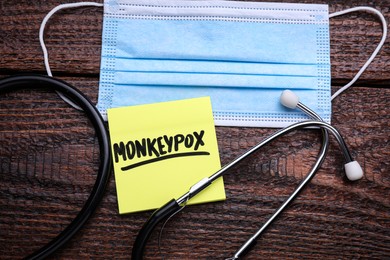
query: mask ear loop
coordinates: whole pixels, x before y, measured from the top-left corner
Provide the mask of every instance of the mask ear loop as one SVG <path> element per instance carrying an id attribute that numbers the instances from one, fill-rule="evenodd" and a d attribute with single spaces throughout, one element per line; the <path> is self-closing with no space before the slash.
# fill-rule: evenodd
<path id="1" fill-rule="evenodd" d="M 93 2 L 76 2 L 78 3 L 61 4 L 52 9 L 45 17 L 42 21 L 39 32 L 39 39 L 41 47 L 43 52 L 45 68 L 48 76 L 53 77 L 49 64 L 48 53 L 44 40 L 44 31 L 46 24 L 51 17 L 53 15 L 58 11 L 65 9 L 81 7 L 87 7 L 91 6 L 102 7 L 103 5 L 104 4 Z M 78 110 L 82 110 L 82 108 L 76 104 L 71 100 L 60 92 L 56 91 L 57 94 L 67 103 L 73 107 Z"/>
<path id="2" fill-rule="evenodd" d="M 356 7 L 337 12 L 333 13 L 329 15 L 329 18 L 331 18 L 349 13 L 359 11 L 365 11 L 374 14 L 378 16 L 382 24 L 382 37 L 378 45 L 370 57 L 361 68 L 351 81 L 347 84 L 334 93 L 331 97 L 331 101 L 344 91 L 354 84 L 361 75 L 366 69 L 376 56 L 382 47 L 387 37 L 387 24 L 385 19 L 382 13 L 375 9 L 371 7 L 361 6 L 363 7 Z"/>

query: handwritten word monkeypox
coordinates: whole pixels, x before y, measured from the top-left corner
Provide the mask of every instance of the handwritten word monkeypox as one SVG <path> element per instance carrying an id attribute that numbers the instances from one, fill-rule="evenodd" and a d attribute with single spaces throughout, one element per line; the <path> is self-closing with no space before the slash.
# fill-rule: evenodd
<path id="1" fill-rule="evenodd" d="M 189 156 L 210 155 L 210 153 L 205 151 L 198 151 L 199 147 L 206 145 L 203 140 L 205 130 L 198 131 L 200 132 L 195 131 L 189 134 L 177 134 L 173 136 L 168 136 L 166 135 L 155 138 L 143 138 L 140 140 L 131 140 L 126 142 L 113 143 L 113 150 L 115 163 L 119 163 L 120 159 L 124 161 L 131 160 L 135 158 L 147 158 L 154 157 L 151 159 L 147 159 L 143 161 L 120 168 L 124 171 L 147 164 L 172 158 Z"/>

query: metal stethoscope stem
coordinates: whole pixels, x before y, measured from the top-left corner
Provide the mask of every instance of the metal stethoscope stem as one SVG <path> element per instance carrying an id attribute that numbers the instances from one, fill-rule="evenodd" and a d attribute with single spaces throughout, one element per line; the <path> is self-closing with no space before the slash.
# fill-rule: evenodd
<path id="1" fill-rule="evenodd" d="M 359 179 L 363 176 L 363 172 L 359 164 L 353 160 L 344 140 L 338 131 L 328 123 L 324 122 L 320 116 L 303 104 L 299 102 L 298 97 L 290 91 L 284 91 L 281 97 L 282 104 L 290 108 L 297 108 L 309 116 L 313 120 L 304 121 L 293 124 L 277 131 L 256 145 L 209 177 L 204 178 L 191 187 L 188 192 L 177 199 L 173 199 L 156 211 L 153 214 L 141 229 L 134 244 L 132 255 L 133 259 L 142 259 L 145 246 L 151 234 L 158 223 L 164 219 L 170 218 L 179 211 L 186 205 L 187 201 L 202 191 L 217 179 L 224 175 L 230 169 L 244 159 L 275 139 L 294 130 L 305 128 L 309 128 L 320 129 L 322 134 L 322 141 L 320 150 L 317 159 L 309 173 L 293 192 L 286 200 L 262 226 L 261 228 L 244 243 L 230 259 L 238 259 L 247 253 L 255 243 L 257 239 L 264 231 L 283 211 L 297 196 L 310 181 L 319 169 L 325 158 L 329 145 L 329 133 L 335 137 L 344 155 L 346 164 L 344 166 L 347 177 L 351 180 L 355 180 Z"/>
<path id="2" fill-rule="evenodd" d="M 317 159 L 310 172 L 290 196 L 275 212 L 263 225 L 260 229 L 243 244 L 231 259 L 237 259 L 246 253 L 254 244 L 257 239 L 264 231 L 282 212 L 297 196 L 301 191 L 310 181 L 318 170 L 324 160 L 329 144 L 329 136 L 328 132 L 332 133 L 335 137 L 344 155 L 346 163 L 353 161 L 353 160 L 347 147 L 344 140 L 336 129 L 330 125 L 322 121 L 321 117 L 303 104 L 299 102 L 296 107 L 316 121 L 304 121 L 291 125 L 276 132 L 225 166 L 211 176 L 203 179 L 195 185 L 191 187 L 190 191 L 183 195 L 183 196 L 176 200 L 179 205 L 185 204 L 188 200 L 200 192 L 208 186 L 214 181 L 225 174 L 228 170 L 245 158 L 273 140 L 291 131 L 299 128 L 316 127 L 321 128 L 322 134 L 322 145 Z"/>
<path id="3" fill-rule="evenodd" d="M 296 129 L 312 127 L 320 127 L 321 129 L 325 129 L 334 135 L 342 150 L 345 158 L 346 163 L 353 161 L 349 151 L 343 139 L 340 134 L 335 128 L 328 124 L 322 121 L 313 121 L 304 121 L 293 124 L 285 128 L 279 130 L 274 133 L 261 142 L 256 145 L 234 160 L 209 177 L 203 179 L 193 186 L 191 188 L 188 192 L 176 200 L 179 205 L 184 203 L 204 189 L 214 181 L 225 174 L 228 170 L 234 166 L 242 160 L 270 142 L 283 135 Z M 324 133 L 324 136 L 322 144 L 322 148 L 318 159 L 311 172 L 316 172 L 320 164 L 320 160 L 326 152 L 328 146 L 329 138 L 327 133 Z M 299 104 L 303 107 L 305 105 Z"/>
<path id="4" fill-rule="evenodd" d="M 310 172 L 306 177 L 299 185 L 296 189 L 289 197 L 274 213 L 263 225 L 260 229 L 245 242 L 234 255 L 231 259 L 238 259 L 242 255 L 249 251 L 249 250 L 254 244 L 257 239 L 266 229 L 282 212 L 298 195 L 299 193 L 314 176 L 317 171 L 321 165 L 326 155 L 327 150 L 329 145 L 329 135 L 327 131 L 323 128 L 321 128 L 323 138 L 322 139 L 322 145 L 317 160 L 313 166 Z M 317 120 L 322 121 L 322 118 L 312 110 L 307 107 L 302 103 L 298 103 L 297 107 L 313 119 Z M 347 151 L 349 156 L 349 152 L 343 141 L 342 149 Z M 350 155 L 347 160 L 351 159 Z"/>

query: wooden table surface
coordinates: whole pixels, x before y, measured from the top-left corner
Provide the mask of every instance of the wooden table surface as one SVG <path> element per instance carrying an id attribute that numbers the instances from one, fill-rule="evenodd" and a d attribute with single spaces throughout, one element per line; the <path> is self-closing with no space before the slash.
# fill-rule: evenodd
<path id="1" fill-rule="evenodd" d="M 320 171 L 295 201 L 267 230 L 247 257 L 251 259 L 358 259 L 390 259 L 390 87 L 390 50 L 388 41 L 357 83 L 333 102 L 332 124 L 343 134 L 354 156 L 361 164 L 365 174 L 362 180 L 351 183 L 344 176 L 342 168 L 343 158 L 333 137 L 328 155 Z M 51 240 L 70 223 L 85 202 L 94 183 L 99 160 L 99 151 L 93 128 L 83 113 L 71 108 L 50 91 L 25 90 L 0 95 L 0 259 L 18 259 L 33 252 Z M 221 259 L 231 256 L 242 243 L 263 224 L 303 179 L 314 161 L 319 149 L 319 135 L 315 130 L 291 133 L 247 159 L 224 176 L 227 200 L 222 202 L 190 206 L 173 218 L 164 229 L 160 252 L 168 259 Z M 60 11 L 48 23 L 45 36 L 54 75 L 77 87 L 96 103 L 98 94 L 102 21 L 102 7 L 91 7 Z M 91 219 L 68 243 L 54 254 L 52 258 L 67 259 L 100 258 L 109 259 L 130 258 L 133 243 L 137 233 L 152 212 L 118 215 L 114 178 L 112 174 L 103 200 Z M 0 1 L 0 77 L 29 72 L 45 74 L 38 34 L 40 24 L 45 15 L 58 4 L 72 1 L 22 1 Z M 376 17 L 367 13 L 355 13 L 330 19 L 332 93 L 350 80 L 373 51 L 381 37 L 381 25 Z M 255 128 L 217 127 L 217 136 L 222 164 L 226 164 L 271 133 L 275 129 Z M 330 13 L 367 3 L 363 1 L 290 0 L 289 2 L 309 2 L 329 4 Z M 154 232 L 146 249 L 146 259 L 161 258 L 158 248 L 158 232 Z M 368 5 L 378 9 L 390 20 L 390 1 L 371 0 Z"/>

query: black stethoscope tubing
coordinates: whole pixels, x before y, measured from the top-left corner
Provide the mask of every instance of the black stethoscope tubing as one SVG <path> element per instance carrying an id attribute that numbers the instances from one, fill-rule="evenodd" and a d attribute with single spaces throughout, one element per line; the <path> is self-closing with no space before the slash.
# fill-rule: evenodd
<path id="1" fill-rule="evenodd" d="M 20 76 L 13 76 L 6 78 L 0 80 L 0 94 L 27 88 L 31 89 L 44 88 L 54 90 L 64 95 L 69 98 L 81 107 L 91 122 L 94 128 L 99 141 L 100 155 L 100 163 L 95 183 L 89 197 L 80 211 L 70 224 L 56 237 L 47 244 L 32 254 L 26 257 L 26 259 L 43 259 L 51 255 L 73 237 L 83 226 L 91 216 L 102 199 L 108 182 L 110 177 L 111 169 L 111 164 L 109 138 L 107 130 L 105 126 L 104 121 L 99 112 L 89 99 L 77 89 L 65 82 L 51 77 L 39 75 L 24 75 Z"/>

